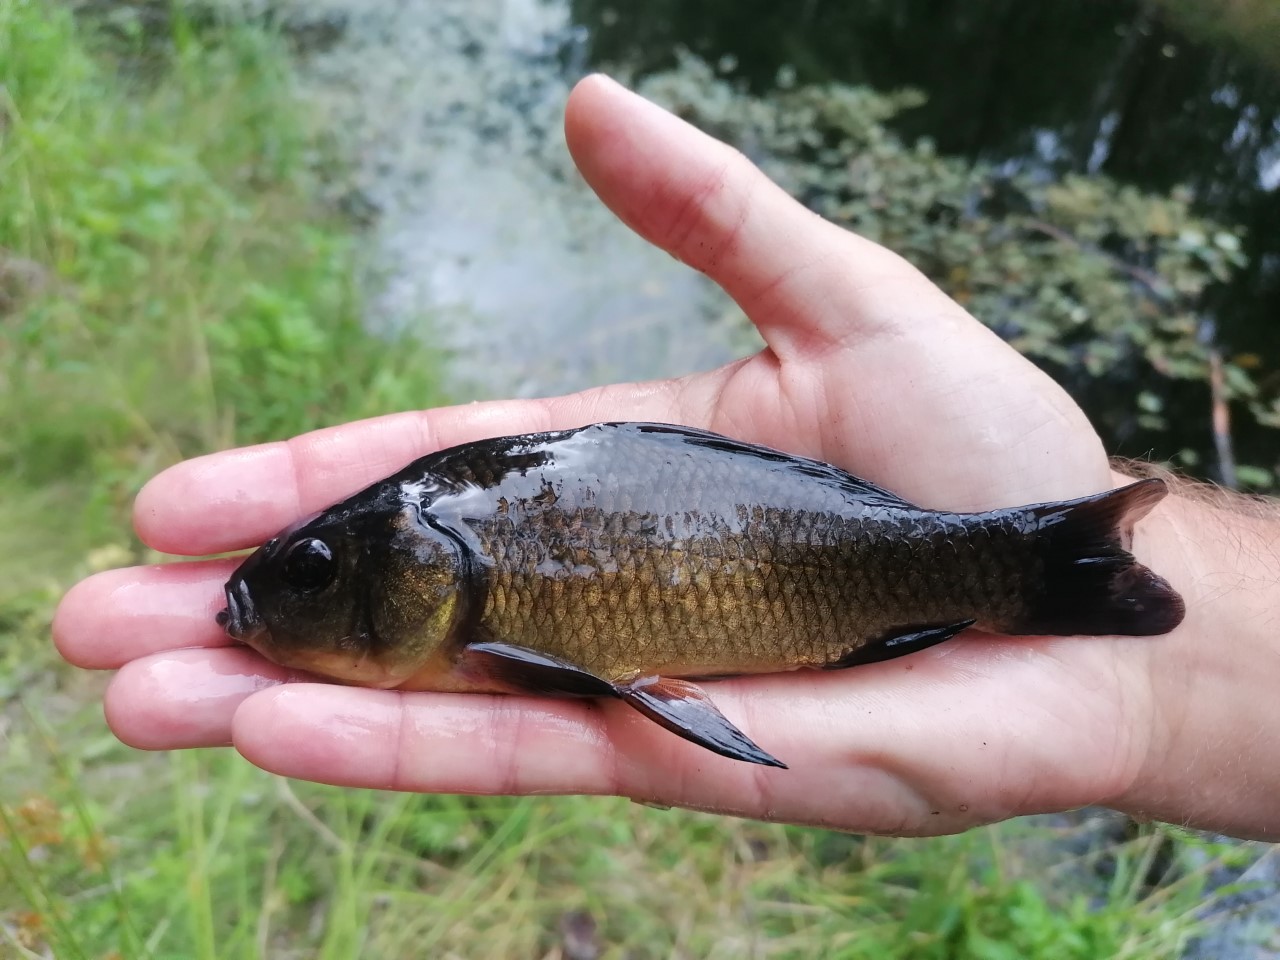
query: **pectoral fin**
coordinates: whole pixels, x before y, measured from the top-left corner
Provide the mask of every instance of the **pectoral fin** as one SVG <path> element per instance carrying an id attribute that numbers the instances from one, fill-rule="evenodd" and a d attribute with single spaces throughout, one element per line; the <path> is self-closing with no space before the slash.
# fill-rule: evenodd
<path id="1" fill-rule="evenodd" d="M 616 688 L 617 694 L 637 710 L 673 733 L 723 756 L 738 760 L 786 769 L 786 765 L 761 749 L 727 719 L 699 687 L 686 681 L 660 677 L 646 677 Z"/>
<path id="2" fill-rule="evenodd" d="M 527 648 L 499 642 L 468 643 L 464 653 L 462 669 L 468 674 L 481 678 L 491 684 L 514 691 L 551 696 L 584 697 L 617 696 L 614 685 L 567 661 Z"/>
<path id="3" fill-rule="evenodd" d="M 889 660 L 925 649 L 949 639 L 975 623 L 972 619 L 951 624 L 939 625 L 911 625 L 894 630 L 857 648 L 828 665 L 825 669 L 837 669 Z"/>

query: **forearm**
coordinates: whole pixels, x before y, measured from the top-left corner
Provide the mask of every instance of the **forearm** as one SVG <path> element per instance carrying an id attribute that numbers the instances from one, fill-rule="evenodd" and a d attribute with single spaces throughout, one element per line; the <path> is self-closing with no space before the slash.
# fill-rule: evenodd
<path id="1" fill-rule="evenodd" d="M 1174 494 L 1138 528 L 1134 552 L 1177 585 L 1188 604 L 1185 622 L 1168 637 L 1156 638 L 1145 649 L 1154 707 L 1147 757 L 1132 785 L 1114 805 L 1132 815 L 1269 840 L 1280 839 L 1280 505 L 1204 497 L 1189 488 Z"/>

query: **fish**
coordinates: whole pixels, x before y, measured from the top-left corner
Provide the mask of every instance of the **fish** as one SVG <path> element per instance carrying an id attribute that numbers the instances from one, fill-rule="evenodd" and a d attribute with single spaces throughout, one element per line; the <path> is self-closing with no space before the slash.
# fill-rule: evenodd
<path id="1" fill-rule="evenodd" d="M 830 464 L 700 430 L 660 423 L 608 422 L 559 431 L 496 437 L 442 449 L 285 530 L 244 559 L 225 585 L 226 607 L 216 617 L 228 635 L 276 663 L 343 683 L 380 688 L 620 699 L 659 725 L 724 757 L 785 768 L 726 718 L 696 680 L 806 669 L 842 670 L 918 652 L 971 629 L 1012 636 L 1157 635 L 1172 631 L 1184 616 L 1184 601 L 1171 585 L 1128 552 L 1132 529 L 1168 492 L 1157 477 L 1084 498 L 971 513 L 929 510 Z"/>

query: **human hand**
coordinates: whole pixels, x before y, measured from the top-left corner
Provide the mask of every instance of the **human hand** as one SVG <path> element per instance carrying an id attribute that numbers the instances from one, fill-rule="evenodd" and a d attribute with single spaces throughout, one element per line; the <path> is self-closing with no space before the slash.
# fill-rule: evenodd
<path id="1" fill-rule="evenodd" d="M 66 659 L 88 668 L 120 669 L 105 698 L 108 723 L 123 741 L 148 750 L 232 744 L 254 763 L 286 776 L 364 787 L 459 793 L 601 793 L 753 817 L 889 834 L 939 833 L 1019 814 L 1127 800 L 1161 744 L 1152 662 L 1178 646 L 1173 638 L 962 638 L 904 659 L 849 670 L 736 679 L 707 686 L 718 706 L 751 738 L 789 763 L 791 770 L 767 770 L 718 758 L 670 735 L 622 704 L 383 691 L 310 683 L 229 642 L 214 621 L 233 559 L 117 570 L 86 579 L 67 595 L 54 621 L 55 640 Z M 434 449 L 478 438 L 622 419 L 677 422 L 833 462 L 926 507 L 974 510 L 1081 496 L 1114 486 L 1100 440 L 1079 409 L 1053 382 L 968 315 L 901 258 L 813 215 L 772 184 L 740 155 L 602 77 L 577 87 L 567 107 L 566 134 L 577 164 L 601 198 L 633 230 L 719 282 L 754 321 L 768 345 L 761 353 L 711 372 L 669 381 L 611 386 L 550 400 L 500 402 L 387 416 L 181 463 L 155 478 L 138 496 L 135 524 L 142 539 L 161 551 L 192 556 L 256 546 L 303 514 L 322 508 Z M 1152 561 L 1180 589 L 1188 574 Z"/>

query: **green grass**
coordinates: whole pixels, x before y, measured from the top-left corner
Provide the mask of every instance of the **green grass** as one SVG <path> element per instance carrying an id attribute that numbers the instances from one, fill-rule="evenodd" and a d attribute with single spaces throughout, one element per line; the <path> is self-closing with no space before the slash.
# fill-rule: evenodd
<path id="1" fill-rule="evenodd" d="M 1046 835 L 1018 823 L 940 840 L 886 841 L 645 808 L 616 799 L 423 797 L 326 788 L 268 777 L 227 752 L 204 751 L 165 756 L 138 755 L 106 738 L 96 713 L 71 697 L 65 714 L 28 724 L 4 773 L 35 788 L 4 810 L 9 844 L 0 844 L 0 864 L 15 881 L 6 916 L 12 937 L 50 943 L 57 957 L 100 956 L 112 948 L 124 956 L 227 958 L 290 955 L 329 957 L 544 957 L 557 944 L 565 916 L 582 913 L 593 919 L 606 957 L 1075 958 L 1172 958 L 1195 929 L 1203 875 L 1183 869 L 1178 840 L 1162 827 L 1144 830 L 1128 843 L 1075 858 L 1043 850 Z M 1114 860 L 1110 893 L 1098 904 L 1070 892 L 1070 875 L 1104 856 Z M 1175 860 L 1153 887 L 1151 865 L 1157 855 Z"/>
<path id="2" fill-rule="evenodd" d="M 151 59 L 98 53 L 62 7 L 47 0 L 1 0 L 0 22 L 0 277 L 22 267 L 29 279 L 17 282 L 16 304 L 0 318 L 6 345 L 0 363 L 5 402 L 0 413 L 0 466 L 10 511 L 37 513 L 14 501 L 36 493 L 40 509 L 58 490 L 77 524 L 61 524 L 62 531 L 88 535 L 67 546 L 80 548 L 116 538 L 121 510 L 142 480 L 170 461 L 236 443 L 283 437 L 326 423 L 438 402 L 439 358 L 414 343 L 387 344 L 361 329 L 357 253 L 361 238 L 316 201 L 315 169 L 325 158 L 322 143 L 291 96 L 286 54 L 279 38 L 244 26 L 215 27 L 198 36 L 178 17 L 168 37 L 150 39 Z"/>
<path id="3" fill-rule="evenodd" d="M 419 797 L 327 788 L 269 777 L 225 750 L 146 755 L 116 743 L 101 719 L 102 678 L 60 665 L 48 645 L 49 616 L 61 591 L 80 575 L 139 555 L 127 531 L 127 502 L 147 475 L 182 456 L 437 400 L 440 358 L 412 342 L 387 343 L 361 329 L 360 236 L 320 203 L 316 169 L 338 170 L 293 94 L 281 38 L 241 24 L 193 27 L 177 17 L 168 35 L 104 43 L 49 0 L 0 0 L 0 704 L 0 957 L 563 957 L 564 925 L 592 926 L 603 957 L 1172 958 L 1194 930 L 1205 867 L 1191 868 L 1188 854 L 1239 855 L 1157 827 L 1140 830 L 1130 842 L 1073 858 L 1046 846 L 1046 834 L 1018 823 L 935 841 L 893 842 L 652 809 L 613 799 Z M 1094 904 L 1072 891 L 1101 860 L 1111 889 Z"/>

